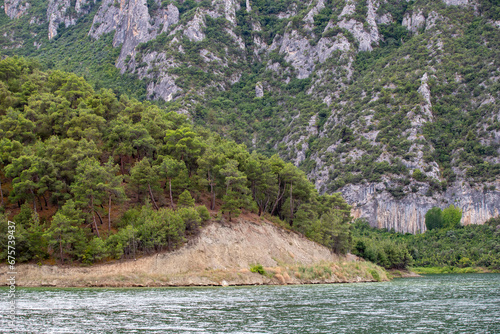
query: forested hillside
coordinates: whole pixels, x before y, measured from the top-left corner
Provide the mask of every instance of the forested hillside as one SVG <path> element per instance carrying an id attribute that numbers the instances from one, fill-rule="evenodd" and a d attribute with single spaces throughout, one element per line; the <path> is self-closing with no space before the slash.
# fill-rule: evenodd
<path id="1" fill-rule="evenodd" d="M 203 128 L 192 125 L 185 116 L 174 112 L 167 113 L 148 102 L 142 103 L 123 95 L 118 97 L 109 89 L 94 90 L 82 77 L 56 70 L 42 72 L 37 63 L 20 58 L 7 58 L 0 61 L 0 260 L 6 260 L 9 236 L 8 217 L 15 221 L 17 261 L 42 260 L 52 255 L 63 263 L 70 260 L 91 263 L 102 259 L 134 257 L 138 254 L 172 250 L 183 244 L 187 237 L 196 234 L 201 224 L 211 219 L 230 221 L 242 212 L 264 216 L 285 228 L 291 228 L 339 253 L 349 252 L 351 244 L 349 226 L 350 208 L 340 195 L 319 195 L 302 171 L 275 155 L 267 157 L 256 152 L 249 153 L 244 146 Z"/>
<path id="2" fill-rule="evenodd" d="M 269 157 L 275 154 L 303 170 L 321 194 L 340 191 L 353 208 L 353 215 L 368 219 L 371 225 L 415 233 L 425 230 L 424 215 L 433 206 L 445 207 L 453 203 L 464 211 L 462 224 L 481 224 L 500 212 L 500 116 L 499 112 L 500 6 L 497 0 L 315 0 L 311 1 L 283 0 L 178 0 L 98 1 L 76 0 L 4 0 L 4 12 L 0 16 L 0 35 L 3 55 L 23 55 L 36 58 L 44 68 L 71 71 L 83 76 L 97 88 L 106 87 L 142 100 L 148 99 L 170 111 L 188 115 L 194 124 L 204 126 L 221 135 Z"/>
<path id="3" fill-rule="evenodd" d="M 356 222 L 353 227 L 353 236 L 354 242 L 353 253 L 386 268 L 404 269 L 408 266 L 417 267 L 425 273 L 438 273 L 471 272 L 478 270 L 476 267 L 488 268 L 495 271 L 500 270 L 500 218 L 489 220 L 483 225 L 456 226 L 433 229 L 417 235 L 405 234 L 398 233 L 393 230 L 371 228 L 366 222 L 360 221 Z"/>

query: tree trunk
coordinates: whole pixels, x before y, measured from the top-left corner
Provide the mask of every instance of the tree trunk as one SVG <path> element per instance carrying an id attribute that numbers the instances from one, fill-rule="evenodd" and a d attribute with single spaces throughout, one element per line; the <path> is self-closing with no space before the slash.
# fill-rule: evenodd
<path id="1" fill-rule="evenodd" d="M 211 191 L 211 210 L 214 210 L 215 208 L 215 195 L 214 188 L 213 190 L 214 184 L 212 183 L 210 183 Z"/>
<path id="2" fill-rule="evenodd" d="M 63 263 L 63 255 L 62 240 L 62 236 L 61 236 L 59 241 L 60 247 L 60 254 L 61 266 Z"/>
<path id="3" fill-rule="evenodd" d="M 172 209 L 174 209 L 173 197 L 172 194 L 171 179 L 170 177 L 169 180 L 169 193 L 171 204 Z"/>
<path id="4" fill-rule="evenodd" d="M 280 197 L 281 189 L 281 182 L 279 179 L 278 188 L 278 192 L 277 197 L 272 209 L 271 214 L 272 215 L 273 215 L 276 209 L 277 205 L 282 198 L 285 191 L 283 191 L 283 195 L 282 193 Z M 285 185 L 286 187 L 286 184 Z"/>
<path id="5" fill-rule="evenodd" d="M 0 178 L 0 206 L 3 206 L 4 204 L 4 200 L 2 188 L 1 177 Z"/>
<path id="6" fill-rule="evenodd" d="M 103 224 L 103 220 L 98 211 L 95 211 L 95 212 L 97 215 L 100 221 L 101 226 Z"/>
<path id="7" fill-rule="evenodd" d="M 96 220 L 94 207 L 93 200 L 93 196 L 91 196 L 91 207 L 93 220 L 93 224 L 96 231 L 97 236 L 100 237 L 100 236 Z"/>
<path id="8" fill-rule="evenodd" d="M 42 196 L 44 200 L 46 208 L 48 208 L 48 205 L 47 200 L 44 193 L 43 195 L 42 193 Z"/>
<path id="9" fill-rule="evenodd" d="M 43 207 L 42 203 L 40 199 L 40 196 L 36 196 L 38 200 L 39 206 L 41 211 L 43 211 Z"/>
<path id="10" fill-rule="evenodd" d="M 120 155 L 120 163 L 121 171 L 122 175 L 126 174 L 124 172 L 124 168 L 123 157 L 120 153 L 119 157 Z"/>
<path id="11" fill-rule="evenodd" d="M 30 189 L 31 192 L 33 196 L 33 204 L 34 212 L 37 213 L 36 204 L 36 197 L 34 193 L 33 189 Z"/>
<path id="12" fill-rule="evenodd" d="M 150 195 L 151 198 L 154 205 L 157 211 L 159 209 L 154 198 L 150 184 L 148 182 L 148 187 Z"/>
<path id="13" fill-rule="evenodd" d="M 111 195 L 109 196 L 108 211 L 108 236 L 109 238 L 111 227 Z"/>

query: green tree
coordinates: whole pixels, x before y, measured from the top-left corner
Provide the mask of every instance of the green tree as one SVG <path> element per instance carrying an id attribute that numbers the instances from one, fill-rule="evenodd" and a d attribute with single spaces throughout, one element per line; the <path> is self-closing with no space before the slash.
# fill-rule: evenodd
<path id="1" fill-rule="evenodd" d="M 43 236 L 48 240 L 48 245 L 53 249 L 55 253 L 58 253 L 61 264 L 63 264 L 65 256 L 69 256 L 73 258 L 81 257 L 84 254 L 86 246 L 86 238 L 81 226 L 85 220 L 82 217 L 82 212 L 77 209 L 75 203 L 70 199 L 54 216 L 51 224 L 49 228 Z"/>
<path id="2" fill-rule="evenodd" d="M 154 140 L 143 125 L 139 123 L 133 123 L 131 119 L 125 115 L 119 115 L 117 119 L 113 120 L 110 125 L 106 138 L 106 144 L 108 148 L 112 150 L 113 154 L 117 154 L 120 159 L 120 163 L 122 174 L 125 174 L 124 161 L 126 157 L 130 157 L 136 154 L 139 160 L 147 156 L 151 156 L 155 149 L 155 145 Z"/>
<path id="3" fill-rule="evenodd" d="M 439 229 L 443 227 L 442 211 L 441 209 L 437 207 L 432 207 L 425 215 L 425 222 L 427 229 L 428 230 Z"/>
<path id="4" fill-rule="evenodd" d="M 184 192 L 180 195 L 177 203 L 178 207 L 183 208 L 193 208 L 195 203 L 195 201 L 188 190 L 184 190 Z"/>
<path id="5" fill-rule="evenodd" d="M 104 167 L 94 158 L 86 158 L 79 163 L 76 172 L 75 180 L 71 186 L 71 190 L 74 195 L 76 205 L 82 208 L 86 208 L 91 216 L 92 216 L 93 228 L 98 237 L 100 236 L 99 230 L 97 224 L 96 214 L 99 215 L 102 224 L 102 219 L 97 211 L 96 207 L 101 206 L 107 196 L 105 188 L 106 181 L 109 175 Z"/>
<path id="6" fill-rule="evenodd" d="M 184 161 L 188 169 L 189 175 L 194 171 L 197 159 L 201 154 L 204 147 L 203 143 L 194 131 L 189 127 L 185 126 L 175 130 L 168 130 L 165 135 L 165 139 L 164 151 L 168 154 L 177 159 Z"/>
<path id="7" fill-rule="evenodd" d="M 11 162 L 13 158 L 18 157 L 22 150 L 22 144 L 17 141 L 12 141 L 8 139 L 4 138 L 0 140 L 0 171 L 5 168 L 5 166 Z M 4 207 L 4 196 L 2 188 L 2 176 L 0 173 L 0 207 Z"/>
<path id="8" fill-rule="evenodd" d="M 36 140 L 35 131 L 35 125 L 32 121 L 25 118 L 24 114 L 17 110 L 10 108 L 6 111 L 6 115 L 0 118 L 0 137 L 18 141 L 24 143 L 32 143 Z"/>
<path id="9" fill-rule="evenodd" d="M 184 163 L 182 161 L 178 161 L 168 156 L 159 156 L 157 161 L 160 161 L 160 165 L 158 167 L 159 175 L 167 180 L 168 184 L 169 191 L 169 195 L 171 208 L 174 208 L 173 198 L 172 191 L 172 179 L 179 175 L 181 171 L 186 168 Z"/>
<path id="10" fill-rule="evenodd" d="M 137 195 L 137 200 L 139 200 L 139 192 L 143 192 L 147 191 L 154 206 L 157 210 L 159 208 L 154 197 L 153 190 L 157 191 L 160 187 L 158 171 L 157 168 L 153 168 L 150 163 L 148 158 L 143 158 L 142 160 L 136 163 L 130 172 L 130 181 L 138 188 Z"/>
<path id="11" fill-rule="evenodd" d="M 238 170 L 238 162 L 235 160 L 229 160 L 223 167 L 220 172 L 224 177 L 226 189 L 225 194 L 223 197 L 223 203 L 222 208 L 223 212 L 227 212 L 229 215 L 229 222 L 233 214 L 237 216 L 242 212 L 239 210 L 243 207 L 248 207 L 251 199 L 249 195 L 249 190 L 247 186 L 247 178 L 245 174 Z"/>
<path id="12" fill-rule="evenodd" d="M 276 195 L 278 191 L 277 179 L 275 174 L 273 173 L 271 164 L 265 157 L 254 152 L 253 151 L 247 164 L 245 172 L 250 183 L 250 187 L 252 194 L 252 196 L 258 207 L 258 216 L 262 215 L 263 212 L 267 212 L 272 204 L 272 200 Z"/>
<path id="13" fill-rule="evenodd" d="M 453 205 L 448 206 L 450 207 L 445 208 L 442 212 L 442 224 L 444 228 L 449 228 L 451 229 L 460 226 L 460 222 L 462 217 L 462 211 L 458 208 Z"/>
<path id="14" fill-rule="evenodd" d="M 212 138 L 209 142 L 208 146 L 204 153 L 198 159 L 198 171 L 202 185 L 210 187 L 210 196 L 211 200 L 210 209 L 213 210 L 215 209 L 216 192 L 216 188 L 218 184 L 219 173 L 223 163 L 226 160 L 224 155 L 215 147 L 216 144 Z"/>
<path id="15" fill-rule="evenodd" d="M 319 233 L 320 243 L 326 246 L 336 253 L 341 254 L 345 254 L 350 251 L 352 240 L 349 223 L 345 221 L 341 213 L 340 213 L 332 209 L 322 215 L 319 222 Z"/>
<path id="16" fill-rule="evenodd" d="M 57 172 L 52 162 L 32 153 L 37 149 L 33 149 L 33 151 L 13 159 L 11 164 L 6 167 L 6 176 L 13 178 L 12 185 L 13 190 L 10 196 L 12 201 L 16 201 L 33 200 L 33 210 L 37 211 L 36 201 L 38 200 L 41 208 L 41 202 L 39 197 L 43 197 L 47 206 L 47 201 L 44 194 L 49 190 L 57 187 L 60 182 L 57 179 Z M 39 145 L 41 151 L 44 145 Z"/>
<path id="17" fill-rule="evenodd" d="M 115 202 L 123 202 L 126 200 L 126 196 L 125 191 L 122 185 L 123 176 L 118 174 L 119 166 L 114 164 L 113 159 L 110 157 L 108 161 L 104 166 L 104 171 L 105 175 L 104 182 L 99 184 L 99 188 L 107 194 L 108 198 L 108 237 L 111 230 L 111 213 L 112 201 L 114 198 Z"/>

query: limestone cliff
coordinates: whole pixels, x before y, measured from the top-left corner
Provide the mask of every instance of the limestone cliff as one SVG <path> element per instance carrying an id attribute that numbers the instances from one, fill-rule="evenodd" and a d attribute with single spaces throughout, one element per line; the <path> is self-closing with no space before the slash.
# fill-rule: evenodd
<path id="1" fill-rule="evenodd" d="M 53 38 L 57 35 L 57 31 L 60 24 L 64 24 L 66 28 L 76 24 L 77 19 L 83 15 L 88 14 L 91 5 L 93 0 L 77 0 L 74 3 L 70 0 L 49 0 L 47 11 L 48 31 L 48 35 L 49 39 Z M 93 2 L 95 4 L 95 0 Z"/>
<path id="2" fill-rule="evenodd" d="M 443 209 L 452 204 L 463 211 L 461 223 L 463 225 L 483 223 L 487 220 L 500 214 L 500 191 L 484 191 L 483 189 L 457 185 L 449 188 L 445 193 L 434 196 L 426 196 L 427 187 L 423 183 L 419 191 L 411 194 L 402 199 L 395 199 L 387 190 L 387 186 L 382 183 L 374 183 L 365 185 L 350 185 L 342 188 L 342 196 L 353 205 L 352 213 L 355 218 L 366 218 L 372 226 L 381 228 L 394 229 L 400 232 L 418 233 L 426 231 L 425 220 L 425 213 L 434 206 Z"/>
<path id="3" fill-rule="evenodd" d="M 26 0 L 5 0 L 4 3 L 4 10 L 7 16 L 12 19 L 15 19 L 20 17 L 26 13 L 30 6 L 29 2 Z"/>

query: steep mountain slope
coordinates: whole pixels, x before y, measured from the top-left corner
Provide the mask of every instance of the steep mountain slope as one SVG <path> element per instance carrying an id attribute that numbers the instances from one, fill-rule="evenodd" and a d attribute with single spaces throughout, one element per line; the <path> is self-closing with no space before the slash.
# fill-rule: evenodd
<path id="1" fill-rule="evenodd" d="M 353 206 L 355 217 L 366 217 L 372 225 L 410 232 L 424 231 L 424 213 L 433 206 L 457 205 L 464 211 L 463 223 L 481 223 L 500 212 L 500 109 L 499 105 L 500 7 L 497 0 L 416 0 L 323 0 L 303 2 L 294 0 L 222 0 L 186 1 L 124 0 L 82 1 L 52 0 L 47 4 L 42 1 L 4 0 L 5 13 L 0 18 L 3 53 L 35 56 L 43 63 L 83 74 L 98 85 L 110 83 L 120 92 L 160 101 L 167 109 L 190 114 L 195 123 L 203 124 L 254 149 L 268 153 L 277 152 L 306 171 L 320 192 L 340 191 Z"/>

